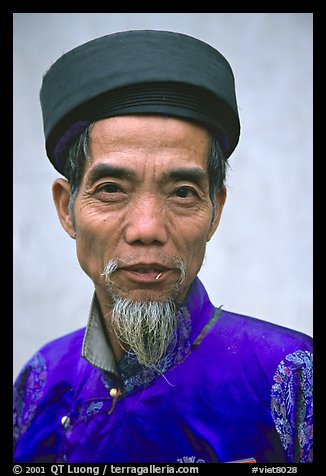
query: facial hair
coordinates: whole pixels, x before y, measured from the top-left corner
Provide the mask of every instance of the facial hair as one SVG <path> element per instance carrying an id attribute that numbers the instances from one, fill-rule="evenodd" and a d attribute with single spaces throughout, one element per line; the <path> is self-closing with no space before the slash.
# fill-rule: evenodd
<path id="1" fill-rule="evenodd" d="M 170 301 L 164 302 L 142 302 L 138 301 L 134 302 L 123 298 L 118 298 L 114 303 L 111 319 L 111 325 L 121 344 L 126 349 L 131 349 L 136 355 L 139 363 L 147 367 L 156 367 L 159 362 L 165 353 L 168 347 L 171 352 L 174 349 L 176 341 L 177 313 L 176 307 L 174 303 Z"/>
<path id="2" fill-rule="evenodd" d="M 152 300 L 134 301 L 116 294 L 111 277 L 115 270 L 119 268 L 120 263 L 116 260 L 110 260 L 105 267 L 103 274 L 107 286 L 107 290 L 113 303 L 112 308 L 110 324 L 112 329 L 119 340 L 120 344 L 124 350 L 134 352 L 140 364 L 146 367 L 156 369 L 161 359 L 168 356 L 167 354 L 172 352 L 176 344 L 177 338 L 177 333 L 179 308 L 176 298 L 179 288 L 183 281 L 185 276 L 185 267 L 183 261 L 179 259 L 174 259 L 174 265 L 179 271 L 179 278 L 171 289 L 169 296 L 164 300 L 156 301 Z"/>

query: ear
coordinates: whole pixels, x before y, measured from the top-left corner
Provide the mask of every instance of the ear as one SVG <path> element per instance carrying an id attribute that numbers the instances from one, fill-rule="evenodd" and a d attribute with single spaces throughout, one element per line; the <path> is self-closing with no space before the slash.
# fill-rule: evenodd
<path id="1" fill-rule="evenodd" d="M 76 235 L 73 220 L 69 211 L 69 201 L 71 192 L 70 185 L 68 181 L 60 178 L 56 180 L 53 184 L 52 188 L 53 198 L 56 208 L 59 219 L 64 230 L 68 233 L 70 237 L 75 238 Z"/>
<path id="2" fill-rule="evenodd" d="M 219 191 L 216 195 L 216 212 L 213 223 L 212 223 L 208 234 L 207 241 L 207 243 L 211 239 L 215 232 L 219 224 L 221 217 L 224 205 L 226 200 L 227 194 L 226 188 L 223 186 L 222 190 Z"/>

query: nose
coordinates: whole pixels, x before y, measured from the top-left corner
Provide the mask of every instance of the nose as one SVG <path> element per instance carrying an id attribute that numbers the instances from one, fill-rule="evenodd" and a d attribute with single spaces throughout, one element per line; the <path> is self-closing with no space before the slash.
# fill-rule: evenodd
<path id="1" fill-rule="evenodd" d="M 158 245 L 162 245 L 166 243 L 168 236 L 166 219 L 162 204 L 154 197 L 148 197 L 138 201 L 133 205 L 129 211 L 127 225 L 125 229 L 125 238 L 128 244 L 137 244 L 150 245 L 154 244 Z"/>

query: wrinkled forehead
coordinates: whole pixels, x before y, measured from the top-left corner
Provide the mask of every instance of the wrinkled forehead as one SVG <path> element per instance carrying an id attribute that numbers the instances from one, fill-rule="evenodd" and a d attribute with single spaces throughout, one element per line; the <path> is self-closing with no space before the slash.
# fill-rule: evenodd
<path id="1" fill-rule="evenodd" d="M 157 148 L 161 150 L 173 149 L 177 147 L 189 150 L 201 148 L 208 148 L 211 143 L 212 135 L 208 129 L 194 122 L 169 116 L 154 115 L 133 115 L 113 117 L 100 120 L 92 124 L 89 130 L 88 142 L 91 146 L 114 148 L 124 148 L 133 147 L 137 150 L 146 148 L 151 151 Z"/>

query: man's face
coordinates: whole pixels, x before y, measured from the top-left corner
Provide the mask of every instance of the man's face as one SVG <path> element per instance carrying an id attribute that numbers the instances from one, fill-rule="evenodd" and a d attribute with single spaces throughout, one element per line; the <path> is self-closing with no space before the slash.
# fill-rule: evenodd
<path id="1" fill-rule="evenodd" d="M 207 242 L 214 232 L 219 220 L 225 197 L 219 194 L 216 217 L 212 225 L 213 206 L 210 199 L 207 166 L 211 140 L 207 131 L 199 126 L 182 120 L 157 116 L 126 116 L 101 120 L 95 124 L 90 134 L 90 151 L 91 159 L 86 165 L 84 176 L 74 204 L 75 234 L 78 258 L 81 266 L 94 282 L 98 295 L 111 299 L 102 272 L 109 261 L 116 260 L 118 267 L 110 276 L 110 287 L 116 296 L 136 301 L 163 301 L 169 299 L 180 279 L 179 262 L 185 265 L 185 275 L 176 297 L 181 303 L 202 264 Z"/>

